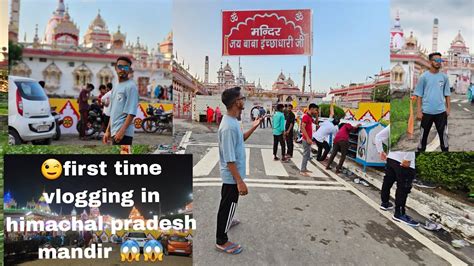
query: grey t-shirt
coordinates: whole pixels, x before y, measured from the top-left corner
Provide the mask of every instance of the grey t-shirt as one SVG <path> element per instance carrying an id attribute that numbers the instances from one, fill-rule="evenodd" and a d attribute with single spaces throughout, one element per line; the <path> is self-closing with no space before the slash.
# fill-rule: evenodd
<path id="1" fill-rule="evenodd" d="M 127 81 L 119 83 L 112 91 L 110 102 L 110 125 L 111 135 L 114 136 L 120 129 L 124 123 L 128 115 L 136 116 L 139 99 L 137 86 L 133 80 L 127 80 Z M 126 136 L 134 137 L 134 123 L 131 123 L 126 130 L 125 135 Z"/>
<path id="2" fill-rule="evenodd" d="M 450 96 L 451 94 L 449 85 L 449 81 L 447 75 L 441 72 L 434 74 L 428 71 L 426 71 L 421 75 L 414 92 L 414 95 L 422 97 L 422 112 L 426 114 L 434 115 L 442 113 L 446 111 L 445 96 Z"/>

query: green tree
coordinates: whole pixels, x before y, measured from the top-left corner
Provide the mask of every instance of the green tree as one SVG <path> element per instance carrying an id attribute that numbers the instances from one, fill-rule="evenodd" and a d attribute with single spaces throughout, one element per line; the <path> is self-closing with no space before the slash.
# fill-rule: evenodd
<path id="1" fill-rule="evenodd" d="M 373 97 L 375 102 L 390 102 L 390 85 L 388 84 L 383 84 L 385 85 L 381 85 L 374 88 L 373 95 L 374 93 Z"/>
<path id="2" fill-rule="evenodd" d="M 8 61 L 9 67 L 11 67 L 16 64 L 16 63 L 22 59 L 23 47 L 23 46 L 17 43 L 10 41 L 9 42 Z"/>

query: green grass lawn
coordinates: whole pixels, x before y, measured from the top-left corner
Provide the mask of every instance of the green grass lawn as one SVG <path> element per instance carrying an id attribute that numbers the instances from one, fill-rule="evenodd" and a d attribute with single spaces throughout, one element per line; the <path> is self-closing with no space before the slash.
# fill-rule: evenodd
<path id="1" fill-rule="evenodd" d="M 410 101 L 408 96 L 401 99 L 392 99 L 391 104 L 391 111 L 390 115 L 391 125 L 391 145 L 392 147 L 399 141 L 401 137 L 405 135 L 407 130 L 408 125 L 409 109 Z"/>
<path id="2" fill-rule="evenodd" d="M 99 146 L 91 145 L 64 145 L 60 146 L 54 145 L 47 145 L 43 146 L 39 145 L 22 145 L 12 146 L 8 145 L 8 136 L 7 132 L 0 132 L 0 156 L 7 154 L 120 154 L 120 146 L 108 145 Z M 153 150 L 152 146 L 146 145 L 133 145 L 132 150 L 133 154 L 147 154 L 152 152 Z"/>
<path id="3" fill-rule="evenodd" d="M 8 113 L 8 94 L 6 93 L 0 93 L 0 115 L 7 115 Z"/>
<path id="4" fill-rule="evenodd" d="M 53 145 L 45 146 L 26 145 L 10 146 L 6 144 L 7 136 L 0 135 L 0 140 L 4 143 L 1 149 L 2 154 L 8 153 L 9 154 L 120 154 L 120 147 L 118 146 L 106 145 L 108 146 L 92 146 L 94 145 L 86 146 L 71 145 L 57 146 Z M 146 154 L 152 152 L 151 146 L 146 145 L 133 145 L 132 150 L 133 154 Z"/>

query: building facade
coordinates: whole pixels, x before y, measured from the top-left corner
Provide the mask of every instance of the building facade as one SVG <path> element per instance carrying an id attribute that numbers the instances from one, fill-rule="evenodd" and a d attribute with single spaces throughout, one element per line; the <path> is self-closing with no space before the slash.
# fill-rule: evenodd
<path id="1" fill-rule="evenodd" d="M 81 41 L 79 28 L 74 22 L 66 8 L 63 0 L 59 0 L 57 7 L 47 24 L 44 36 L 39 35 L 37 26 L 33 40 L 19 42 L 23 47 L 22 61 L 18 62 L 11 70 L 12 75 L 29 77 L 38 80 L 44 80 L 46 84 L 45 89 L 49 95 L 59 95 L 65 97 L 75 97 L 88 82 L 98 86 L 109 82 L 116 83 L 117 79 L 114 67 L 116 60 L 119 56 L 127 56 L 133 61 L 132 67 L 134 71 L 133 78 L 136 82 L 141 96 L 151 96 L 150 86 L 154 87 L 159 86 L 168 88 L 172 82 L 171 64 L 172 58 L 172 33 L 150 50 L 147 45 L 141 44 L 139 38 L 133 43 L 127 43 L 126 33 L 121 32 L 120 25 L 115 32 L 111 32 L 100 12 L 92 20 Z M 20 0 L 13 0 L 12 5 L 11 25 L 18 25 Z M 10 28 L 10 35 L 18 37 L 18 26 Z M 165 94 L 170 94 L 167 89 Z"/>
<path id="2" fill-rule="evenodd" d="M 378 73 L 373 75 L 370 80 L 362 83 L 352 83 L 348 85 L 343 85 L 337 88 L 331 88 L 329 94 L 329 95 L 334 97 L 336 102 L 341 105 L 356 108 L 359 102 L 373 102 L 375 97 L 374 91 L 377 87 L 390 84 L 390 71 L 386 70 L 382 70 Z"/>
<path id="3" fill-rule="evenodd" d="M 430 65 L 428 58 L 429 51 L 421 46 L 412 31 L 408 37 L 404 37 L 404 33 L 400 25 L 400 16 L 397 14 L 390 36 L 400 36 L 404 38 L 401 39 L 392 37 L 390 45 L 391 73 L 391 88 L 392 92 L 402 92 L 406 93 L 413 92 L 421 74 L 429 69 Z M 452 88 L 457 94 L 465 94 L 474 77 L 474 55 L 469 52 L 469 48 L 466 43 L 460 31 L 459 31 L 451 43 L 449 50 L 441 56 L 444 60 L 441 71 L 447 74 Z M 431 52 L 438 52 L 438 36 L 440 29 L 442 32 L 442 26 L 437 18 L 434 18 L 433 23 Z"/>

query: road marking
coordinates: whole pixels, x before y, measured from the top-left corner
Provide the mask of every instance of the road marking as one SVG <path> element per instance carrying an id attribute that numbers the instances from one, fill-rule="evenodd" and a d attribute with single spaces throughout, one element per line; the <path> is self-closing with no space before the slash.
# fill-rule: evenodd
<path id="1" fill-rule="evenodd" d="M 250 174 L 250 148 L 246 148 L 245 150 L 246 154 L 246 175 L 249 176 Z"/>
<path id="2" fill-rule="evenodd" d="M 455 103 L 459 101 L 461 99 L 451 99 L 451 103 Z"/>
<path id="3" fill-rule="evenodd" d="M 260 198 L 265 202 L 272 202 L 272 201 L 268 195 L 269 194 L 263 193 L 259 193 Z"/>
<path id="4" fill-rule="evenodd" d="M 336 181 L 329 181 L 307 180 L 293 180 L 271 179 L 261 179 L 247 178 L 246 180 L 245 178 L 245 183 L 272 183 L 293 184 L 302 184 L 323 185 L 340 185 L 342 184 Z M 223 180 L 221 178 L 201 177 L 199 178 L 193 178 L 193 182 L 219 182 Z"/>
<path id="5" fill-rule="evenodd" d="M 271 149 L 261 149 L 262 159 L 263 159 L 264 167 L 266 175 L 271 176 L 283 176 L 287 177 L 289 176 L 280 160 L 276 161 L 273 158 L 273 153 Z"/>
<path id="6" fill-rule="evenodd" d="M 308 160 L 307 169 L 313 172 L 309 174 L 311 175 L 309 176 L 316 177 L 323 177 L 327 178 L 328 177 L 315 166 L 309 161 Z M 302 154 L 298 152 L 294 152 L 293 157 L 291 159 L 296 166 L 297 166 L 300 171 L 303 158 Z"/>
<path id="7" fill-rule="evenodd" d="M 216 165 L 219 160 L 219 151 L 217 147 L 212 147 L 206 154 L 193 168 L 193 176 L 208 176 Z"/>
<path id="8" fill-rule="evenodd" d="M 462 105 L 458 103 L 457 105 L 460 107 L 462 107 Z"/>
<path id="9" fill-rule="evenodd" d="M 195 146 L 199 146 L 214 147 L 218 147 L 218 143 L 208 142 L 193 142 L 188 144 L 188 145 Z M 248 148 L 255 148 L 268 149 L 272 149 L 273 147 L 272 145 L 268 145 L 250 144 L 245 144 L 245 147 Z"/>
<path id="10" fill-rule="evenodd" d="M 470 110 L 464 107 L 463 109 L 468 112 L 472 112 Z"/>
<path id="11" fill-rule="evenodd" d="M 334 190 L 345 191 L 350 190 L 349 188 L 342 186 L 329 186 L 307 185 L 297 185 L 275 184 L 265 184 L 253 183 L 249 183 L 248 182 L 247 187 L 266 188 L 271 188 L 290 189 L 313 190 Z M 199 182 L 193 184 L 193 187 L 221 187 L 223 183 L 219 182 Z"/>
<path id="12" fill-rule="evenodd" d="M 178 151 L 177 154 L 184 154 L 187 147 L 188 146 L 190 137 L 192 133 L 192 131 L 186 131 L 186 132 L 181 141 L 180 142 L 179 147 L 182 149 Z"/>
<path id="13" fill-rule="evenodd" d="M 419 242 L 425 246 L 429 249 L 435 254 L 442 258 L 448 262 L 452 265 L 468 265 L 451 253 L 441 247 L 419 232 L 414 228 L 399 222 L 394 221 L 391 216 L 391 212 L 382 211 L 378 203 L 377 203 L 371 199 L 366 195 L 357 189 L 351 184 L 347 182 L 331 171 L 327 171 L 333 178 L 343 184 L 352 192 L 374 209 L 391 221 L 397 226 L 406 232 Z M 321 164 L 318 161 L 317 164 Z"/>
<path id="14" fill-rule="evenodd" d="M 466 99 L 464 100 L 462 100 L 461 103 L 468 103 L 468 100 Z"/>

